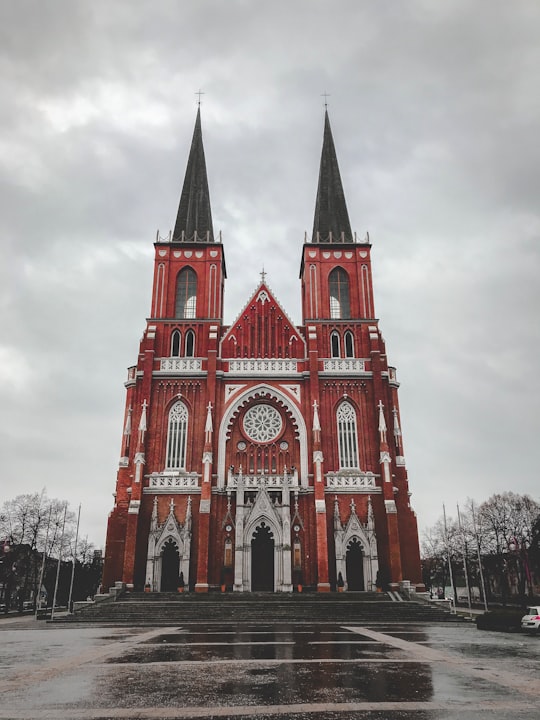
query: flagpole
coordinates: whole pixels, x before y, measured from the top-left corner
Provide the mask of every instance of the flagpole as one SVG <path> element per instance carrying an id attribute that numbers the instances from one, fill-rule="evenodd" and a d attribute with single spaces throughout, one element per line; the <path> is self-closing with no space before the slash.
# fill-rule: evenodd
<path id="1" fill-rule="evenodd" d="M 66 518 L 67 512 L 67 503 L 65 503 L 64 515 L 63 522 L 62 531 L 58 556 L 57 570 L 55 584 L 51 614 L 51 620 L 53 620 L 55 612 L 56 601 L 59 579 L 61 560 L 62 555 L 63 551 L 63 545 L 65 529 Z"/>
<path id="2" fill-rule="evenodd" d="M 77 521 L 75 542 L 72 560 L 72 570 L 71 575 L 69 595 L 68 602 L 68 612 L 71 612 L 71 604 L 73 588 L 77 548 L 80 518 L 81 508 L 81 504 L 79 504 Z"/>
<path id="3" fill-rule="evenodd" d="M 460 513 L 459 505 L 457 503 L 458 526 L 462 537 L 463 549 L 463 563 L 465 579 L 467 593 L 469 612 L 472 620 L 472 609 L 470 588 L 469 584 L 467 566 L 467 547 L 464 533 L 462 529 Z"/>

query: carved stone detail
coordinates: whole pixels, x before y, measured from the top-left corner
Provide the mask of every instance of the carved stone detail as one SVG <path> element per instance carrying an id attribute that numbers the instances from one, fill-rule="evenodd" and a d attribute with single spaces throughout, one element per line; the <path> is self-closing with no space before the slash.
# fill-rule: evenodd
<path id="1" fill-rule="evenodd" d="M 229 360 L 229 372 L 245 374 L 251 373 L 262 374 L 288 374 L 297 372 L 297 361 L 285 359 L 237 359 L 233 360 Z"/>
<path id="2" fill-rule="evenodd" d="M 331 359 L 325 359 L 323 362 L 323 367 L 325 372 L 338 372 L 342 373 L 361 372 L 365 372 L 365 360 L 361 359 L 341 358 L 335 358 Z"/>
<path id="3" fill-rule="evenodd" d="M 278 436 L 282 429 L 283 423 L 281 415 L 273 406 L 266 404 L 257 404 L 249 409 L 246 413 L 243 420 L 243 427 L 245 432 L 249 438 L 256 442 L 263 443 L 272 441 Z"/>
<path id="4" fill-rule="evenodd" d="M 158 475 L 156 476 L 150 476 L 149 481 L 149 488 L 198 488 L 198 476 L 180 476 Z"/>
<path id="5" fill-rule="evenodd" d="M 169 358 L 161 358 L 160 363 L 160 371 L 165 372 L 179 373 L 201 371 L 202 369 L 202 360 L 199 358 L 187 358 L 171 357 Z"/>
<path id="6" fill-rule="evenodd" d="M 334 489 L 340 488 L 361 489 L 372 489 L 376 487 L 375 475 L 365 473 L 367 474 L 350 475 L 346 474 L 326 474 L 326 487 Z"/>

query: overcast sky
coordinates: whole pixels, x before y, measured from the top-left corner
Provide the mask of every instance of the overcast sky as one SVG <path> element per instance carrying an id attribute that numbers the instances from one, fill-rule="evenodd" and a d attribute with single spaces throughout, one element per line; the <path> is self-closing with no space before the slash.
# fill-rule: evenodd
<path id="1" fill-rule="evenodd" d="M 536 453 L 539 445 L 540 269 L 540 4 L 535 0 L 385 0 L 215 1 L 3 0 L 0 4 L 0 224 L 2 256 L 0 271 L 0 501 L 46 487 L 49 495 L 82 504 L 81 533 L 103 547 L 120 452 L 126 367 L 136 362 L 138 345 L 150 307 L 155 232 L 166 235 L 174 224 L 196 112 L 196 91 L 202 88 L 202 122 L 215 232 L 222 230 L 227 264 L 226 323 L 233 320 L 257 284 L 263 264 L 270 286 L 295 322 L 301 323 L 299 269 L 304 232 L 312 228 L 322 138 L 325 91 L 353 231 L 372 240 L 376 308 L 391 364 L 397 366 L 405 450 L 413 501 L 421 530 L 437 521 L 444 500 L 450 513 L 469 496 L 480 502 L 496 492 L 511 490 L 540 499 Z"/>

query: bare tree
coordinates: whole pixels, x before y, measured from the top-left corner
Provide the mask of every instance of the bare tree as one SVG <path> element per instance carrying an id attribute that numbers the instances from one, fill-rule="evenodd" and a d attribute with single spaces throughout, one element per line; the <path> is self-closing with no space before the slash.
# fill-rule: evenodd
<path id="1" fill-rule="evenodd" d="M 540 505 L 528 495 L 521 495 L 511 492 L 493 495 L 478 508 L 478 531 L 482 541 L 482 550 L 486 557 L 486 564 L 491 573 L 491 584 L 499 587 L 504 601 L 508 596 L 515 583 L 520 597 L 524 598 L 527 591 L 532 591 L 531 571 L 528 559 L 528 549 L 533 541 L 533 530 L 540 515 Z"/>
<path id="2" fill-rule="evenodd" d="M 12 601 L 12 597 L 15 592 L 21 608 L 23 600 L 31 595 L 34 602 L 41 590 L 38 586 L 42 558 L 47 559 L 59 554 L 64 511 L 66 507 L 66 503 L 57 499 L 49 499 L 44 489 L 41 493 L 23 494 L 5 502 L 0 511 L 0 538 L 2 545 L 1 569 L 3 598 L 7 611 Z M 75 531 L 75 513 L 68 511 L 66 517 L 66 530 L 64 538 L 64 548 L 68 548 Z"/>

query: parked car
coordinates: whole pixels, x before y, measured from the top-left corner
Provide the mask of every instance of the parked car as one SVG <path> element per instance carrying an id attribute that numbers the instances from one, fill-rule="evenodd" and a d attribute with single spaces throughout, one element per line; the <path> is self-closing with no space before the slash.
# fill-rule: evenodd
<path id="1" fill-rule="evenodd" d="M 523 630 L 540 632 L 540 606 L 531 606 L 526 608 L 526 614 L 522 617 L 521 622 L 521 629 Z"/>

